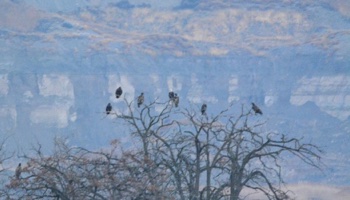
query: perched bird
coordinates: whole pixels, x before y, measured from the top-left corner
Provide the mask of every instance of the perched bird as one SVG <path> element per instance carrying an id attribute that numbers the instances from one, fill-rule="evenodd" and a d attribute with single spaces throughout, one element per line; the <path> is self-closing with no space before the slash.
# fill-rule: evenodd
<path id="1" fill-rule="evenodd" d="M 204 103 L 201 108 L 201 111 L 202 115 L 206 114 L 207 105 Z"/>
<path id="2" fill-rule="evenodd" d="M 251 103 L 252 105 L 252 109 L 254 110 L 255 114 L 259 114 L 262 115 L 263 114 L 260 108 L 253 103 Z"/>
<path id="3" fill-rule="evenodd" d="M 74 185 L 73 184 L 74 182 L 71 178 L 68 182 L 67 189 L 68 194 L 72 195 L 73 197 L 74 193 Z"/>
<path id="4" fill-rule="evenodd" d="M 139 108 L 142 103 L 143 105 L 144 100 L 144 96 L 143 91 L 139 97 L 138 96 L 137 102 Z"/>
<path id="5" fill-rule="evenodd" d="M 15 171 L 15 175 L 16 179 L 19 179 L 22 171 L 21 164 L 22 163 L 19 163 Z"/>
<path id="6" fill-rule="evenodd" d="M 122 95 L 122 91 L 123 92 L 121 87 L 118 87 L 115 93 L 117 99 L 118 98 Z"/>
<path id="7" fill-rule="evenodd" d="M 178 107 L 179 102 L 179 98 L 175 92 L 174 96 L 173 101 L 175 105 L 175 107 Z"/>
<path id="8" fill-rule="evenodd" d="M 112 109 L 112 107 L 111 103 L 108 103 L 107 107 L 106 105 L 106 113 L 107 115 L 111 113 Z"/>
<path id="9" fill-rule="evenodd" d="M 173 100 L 175 96 L 174 92 L 170 91 L 172 92 L 169 92 L 169 99 L 172 100 Z"/>

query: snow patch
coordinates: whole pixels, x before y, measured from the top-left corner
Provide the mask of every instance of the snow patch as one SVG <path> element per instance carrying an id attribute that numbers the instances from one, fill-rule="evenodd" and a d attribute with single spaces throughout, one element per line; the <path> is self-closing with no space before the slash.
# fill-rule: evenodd
<path id="1" fill-rule="evenodd" d="M 269 107 L 273 105 L 277 100 L 278 99 L 277 96 L 265 96 L 264 103 L 267 107 Z"/>
<path id="2" fill-rule="evenodd" d="M 55 126 L 58 128 L 63 128 L 68 126 L 68 119 L 69 107 L 64 105 L 53 105 L 55 106 L 43 105 L 45 106 L 40 106 L 33 110 L 30 114 L 30 119 L 32 123 L 39 124 L 45 124 Z"/>
<path id="3" fill-rule="evenodd" d="M 267 92 L 264 99 L 264 105 L 268 107 L 272 106 L 274 104 L 278 101 L 279 98 L 277 93 L 272 90 L 271 90 Z"/>
<path id="4" fill-rule="evenodd" d="M 27 91 L 23 93 L 25 103 L 26 102 L 30 102 L 28 101 L 34 97 L 34 96 L 31 91 Z"/>
<path id="5" fill-rule="evenodd" d="M 167 78 L 167 83 L 169 91 L 172 91 L 176 93 L 177 92 L 181 90 L 182 88 L 182 80 L 180 76 L 172 75 Z"/>
<path id="6" fill-rule="evenodd" d="M 51 74 L 49 75 L 45 74 L 39 79 L 38 84 L 40 96 L 41 95 L 45 97 L 52 96 L 67 97 L 71 99 L 74 99 L 74 91 L 73 86 L 68 76 L 63 75 Z"/>
<path id="7" fill-rule="evenodd" d="M 203 89 L 202 85 L 198 83 L 199 81 L 196 75 L 194 74 L 192 74 L 191 79 L 191 86 L 188 93 L 187 99 L 192 103 L 198 104 L 199 103 L 217 103 L 218 101 L 218 99 L 214 96 L 203 93 Z"/>
<path id="8" fill-rule="evenodd" d="M 152 81 L 153 85 L 152 83 L 154 90 L 155 88 L 154 93 L 155 98 L 157 98 L 161 96 L 162 96 L 162 90 L 161 88 L 159 75 L 155 74 L 151 74 L 150 77 Z M 162 111 L 164 107 L 162 105 L 156 104 L 155 107 L 156 112 L 158 112 L 158 113 Z"/>
<path id="9" fill-rule="evenodd" d="M 234 75 L 233 74 L 229 80 L 229 85 L 228 92 L 229 94 L 228 98 L 228 102 L 230 103 L 234 101 L 238 101 L 239 100 L 239 96 L 234 94 L 236 93 L 235 92 L 238 88 L 239 81 L 238 77 L 237 77 Z"/>
<path id="10" fill-rule="evenodd" d="M 203 90 L 201 85 L 199 84 L 198 83 L 198 79 L 195 74 L 192 74 L 191 79 L 191 88 L 189 89 L 189 93 L 187 97 L 190 102 L 193 103 L 202 103 L 202 90 Z"/>
<path id="11" fill-rule="evenodd" d="M 159 75 L 155 74 L 151 74 L 150 77 L 152 81 L 153 85 L 152 83 L 154 90 L 154 95 L 156 98 L 162 96 L 162 90 L 161 88 Z"/>
<path id="12" fill-rule="evenodd" d="M 77 113 L 75 112 L 70 115 L 70 120 L 71 122 L 75 122 L 77 119 Z"/>

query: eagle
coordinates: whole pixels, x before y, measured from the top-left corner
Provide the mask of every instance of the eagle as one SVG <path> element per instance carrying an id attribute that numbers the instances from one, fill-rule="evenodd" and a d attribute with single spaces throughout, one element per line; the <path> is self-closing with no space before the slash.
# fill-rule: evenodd
<path id="1" fill-rule="evenodd" d="M 174 92 L 170 91 L 172 92 L 169 92 L 169 99 L 172 100 L 173 100 L 175 96 Z"/>
<path id="2" fill-rule="evenodd" d="M 19 179 L 22 171 L 21 163 L 19 163 L 15 171 L 15 175 L 16 179 Z"/>
<path id="3" fill-rule="evenodd" d="M 106 105 L 106 113 L 107 115 L 111 113 L 112 109 L 112 107 L 111 103 L 108 103 L 107 107 Z"/>
<path id="4" fill-rule="evenodd" d="M 122 95 L 122 91 L 123 92 L 121 87 L 118 87 L 115 93 L 117 99 Z"/>
<path id="5" fill-rule="evenodd" d="M 253 103 L 250 104 L 252 104 L 252 108 L 255 113 L 255 114 L 259 114 L 262 115 L 263 114 L 260 108 Z"/>
<path id="6" fill-rule="evenodd" d="M 139 97 L 138 96 L 137 103 L 137 104 L 139 108 L 141 104 L 142 105 L 144 101 L 144 95 L 143 91 Z"/>
<path id="7" fill-rule="evenodd" d="M 203 116 L 206 112 L 207 106 L 207 105 L 204 103 L 201 108 L 201 112 Z"/>
<path id="8" fill-rule="evenodd" d="M 175 105 L 175 107 L 178 107 L 179 102 L 179 98 L 175 92 L 174 96 L 173 101 Z"/>

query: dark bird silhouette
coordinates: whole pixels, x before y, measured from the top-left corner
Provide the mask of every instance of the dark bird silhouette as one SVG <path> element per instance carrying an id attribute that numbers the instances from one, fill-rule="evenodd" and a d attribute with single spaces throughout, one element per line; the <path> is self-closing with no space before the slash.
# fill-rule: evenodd
<path id="1" fill-rule="evenodd" d="M 19 179 L 22 171 L 21 163 L 19 163 L 15 171 L 15 175 L 16 179 Z"/>
<path id="2" fill-rule="evenodd" d="M 108 103 L 107 107 L 106 105 L 106 113 L 107 115 L 111 113 L 112 109 L 112 107 L 111 103 Z"/>
<path id="3" fill-rule="evenodd" d="M 172 100 L 173 100 L 175 96 L 174 92 L 170 91 L 172 92 L 169 92 L 169 99 Z"/>
<path id="4" fill-rule="evenodd" d="M 262 115 L 263 114 L 260 108 L 253 103 L 252 104 L 252 109 L 254 110 L 255 114 L 259 114 Z"/>
<path id="5" fill-rule="evenodd" d="M 207 105 L 205 104 L 203 104 L 201 108 L 201 111 L 202 115 L 206 114 Z"/>
<path id="6" fill-rule="evenodd" d="M 115 93 L 117 99 L 118 98 L 122 95 L 122 91 L 123 92 L 121 87 L 118 87 Z"/>
<path id="7" fill-rule="evenodd" d="M 179 98 L 175 92 L 174 96 L 173 101 L 175 105 L 175 107 L 178 107 L 179 102 Z"/>
<path id="8" fill-rule="evenodd" d="M 139 96 L 137 100 L 138 104 L 138 106 L 139 108 L 141 104 L 142 105 L 144 101 L 144 93 L 142 92 L 140 96 Z"/>

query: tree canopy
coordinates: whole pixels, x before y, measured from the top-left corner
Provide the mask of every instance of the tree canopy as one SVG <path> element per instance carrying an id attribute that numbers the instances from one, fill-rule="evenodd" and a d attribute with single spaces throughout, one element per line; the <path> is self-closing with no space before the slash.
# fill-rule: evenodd
<path id="1" fill-rule="evenodd" d="M 71 147 L 59 138 L 55 140 L 53 155 L 45 155 L 41 152 L 39 144 L 31 154 L 21 156 L 27 162 L 22 164 L 22 175 L 17 179 L 12 175 L 0 192 L 0 196 L 7 199 L 99 199 L 172 199 L 193 200 L 208 199 L 217 200 L 222 199 L 237 200 L 246 198 L 242 194 L 242 190 L 247 189 L 260 192 L 268 199 L 291 199 L 288 189 L 284 188 L 283 169 L 282 164 L 286 156 L 294 156 L 303 162 L 316 168 L 320 168 L 320 156 L 322 152 L 316 145 L 304 142 L 302 138 L 291 137 L 287 134 L 268 131 L 264 121 L 251 110 L 247 109 L 234 110 L 231 106 L 212 116 L 202 115 L 201 109 L 175 107 L 171 101 L 163 103 L 153 102 L 137 107 L 131 102 L 125 101 L 127 111 L 122 113 L 111 111 L 110 115 L 116 115 L 117 126 L 127 127 L 130 133 L 133 147 L 128 148 L 119 142 L 117 137 L 113 140 L 108 148 L 104 147 L 99 150 L 91 150 L 79 147 Z"/>

